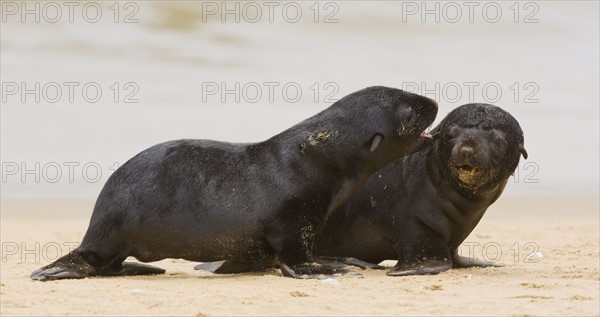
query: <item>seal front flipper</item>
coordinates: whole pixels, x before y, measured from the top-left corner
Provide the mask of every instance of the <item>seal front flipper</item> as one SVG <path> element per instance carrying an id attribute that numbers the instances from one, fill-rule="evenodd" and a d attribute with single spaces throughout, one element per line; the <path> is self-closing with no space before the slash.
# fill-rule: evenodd
<path id="1" fill-rule="evenodd" d="M 280 267 L 282 272 L 284 276 L 302 279 L 319 278 L 323 275 L 343 274 L 354 273 L 347 269 L 342 268 L 338 266 L 325 265 L 313 262 L 314 263 L 304 263 L 289 265 L 280 262 Z"/>
<path id="2" fill-rule="evenodd" d="M 392 276 L 424 275 L 430 275 L 437 274 L 444 271 L 448 270 L 452 268 L 452 264 L 448 261 L 436 260 L 426 261 L 422 262 L 398 264 L 387 273 L 387 275 Z"/>
<path id="3" fill-rule="evenodd" d="M 480 267 L 504 267 L 500 264 L 471 258 L 458 255 L 454 255 L 456 256 L 453 256 L 453 267 L 457 268 Z"/>
<path id="4" fill-rule="evenodd" d="M 354 266 L 358 267 L 362 269 L 376 269 L 378 270 L 385 269 L 385 267 L 377 264 L 367 262 L 351 257 L 347 257 L 325 256 L 316 256 L 316 262 L 322 264 L 336 265 L 334 264 L 343 265 L 347 265 Z"/>
<path id="5" fill-rule="evenodd" d="M 446 245 L 445 241 L 433 232 L 420 226 L 414 231 L 415 239 L 411 241 L 400 241 L 395 247 L 399 255 L 398 263 L 386 275 L 393 276 L 422 275 L 428 275 L 437 274 L 452 268 L 452 259 L 450 251 Z"/>
<path id="6" fill-rule="evenodd" d="M 267 238 L 275 253 L 276 260 L 284 276 L 303 279 L 312 278 L 319 278 L 323 275 L 331 275 L 339 273 L 343 274 L 351 272 L 338 263 L 334 265 L 328 264 L 321 264 L 314 262 L 312 254 L 312 247 L 314 239 L 314 231 L 311 226 L 301 224 L 302 220 L 300 219 L 296 221 L 292 218 L 288 218 L 286 222 L 272 223 Z"/>

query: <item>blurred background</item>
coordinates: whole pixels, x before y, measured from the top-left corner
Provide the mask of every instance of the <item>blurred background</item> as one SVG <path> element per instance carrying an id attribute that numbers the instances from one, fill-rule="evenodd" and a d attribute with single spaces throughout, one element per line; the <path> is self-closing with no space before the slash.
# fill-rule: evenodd
<path id="1" fill-rule="evenodd" d="M 114 169 L 142 150 L 157 143 L 180 138 L 213 139 L 234 142 L 252 142 L 264 140 L 331 105 L 337 99 L 366 86 L 385 85 L 416 92 L 438 100 L 440 109 L 436 125 L 451 109 L 470 102 L 494 103 L 514 115 L 524 130 L 529 159 L 522 161 L 506 190 L 506 195 L 567 196 L 599 196 L 599 3 L 595 1 L 491 2 L 435 2 L 383 1 L 316 2 L 188 1 L 74 2 L 2 1 L 0 72 L 2 86 L 1 123 L 2 199 L 94 199 Z"/>

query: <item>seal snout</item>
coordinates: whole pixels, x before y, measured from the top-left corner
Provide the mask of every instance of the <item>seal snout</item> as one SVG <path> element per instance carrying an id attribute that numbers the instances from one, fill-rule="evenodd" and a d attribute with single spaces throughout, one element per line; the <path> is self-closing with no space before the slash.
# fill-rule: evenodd
<path id="1" fill-rule="evenodd" d="M 472 158 L 474 154 L 474 150 L 473 147 L 469 146 L 462 146 L 460 150 L 460 154 L 462 158 L 467 160 Z"/>
<path id="2" fill-rule="evenodd" d="M 410 106 L 410 111 L 401 122 L 397 130 L 398 135 L 402 136 L 404 134 L 418 132 L 420 137 L 430 139 L 434 138 L 426 130 L 432 123 L 434 121 L 438 111 L 438 103 L 432 99 L 418 95 L 418 100 L 414 101 Z"/>
<path id="3" fill-rule="evenodd" d="M 454 148 L 451 159 L 451 165 L 460 181 L 466 184 L 472 185 L 481 181 L 480 176 L 482 170 L 481 166 L 486 163 L 481 161 L 485 156 L 482 152 L 481 144 L 478 144 L 477 141 L 467 139 L 454 146 Z"/>

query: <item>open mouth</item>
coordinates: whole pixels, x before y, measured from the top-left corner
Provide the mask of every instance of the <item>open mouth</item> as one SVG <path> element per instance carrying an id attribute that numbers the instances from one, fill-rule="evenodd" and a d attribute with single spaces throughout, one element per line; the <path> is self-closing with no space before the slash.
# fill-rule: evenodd
<path id="1" fill-rule="evenodd" d="M 474 167 L 470 165 L 466 164 L 462 164 L 464 165 L 459 165 L 455 166 L 455 167 L 458 172 L 458 178 L 463 182 L 467 184 L 471 184 L 475 182 L 476 182 L 476 178 L 478 170 Z"/>
<path id="2" fill-rule="evenodd" d="M 460 165 L 455 167 L 457 169 L 459 173 L 464 174 L 474 174 L 478 171 L 477 170 L 475 167 L 468 165 Z"/>

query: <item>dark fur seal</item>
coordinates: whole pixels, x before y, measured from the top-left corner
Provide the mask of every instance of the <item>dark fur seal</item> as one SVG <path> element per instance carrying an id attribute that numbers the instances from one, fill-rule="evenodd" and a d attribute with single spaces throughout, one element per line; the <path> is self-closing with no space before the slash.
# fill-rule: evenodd
<path id="1" fill-rule="evenodd" d="M 405 157 L 379 171 L 331 216 L 316 238 L 316 253 L 329 260 L 335 260 L 364 267 L 370 267 L 365 261 L 375 263 L 391 259 L 398 259 L 397 265 L 387 274 L 396 276 L 426 274 L 435 274 L 456 267 L 485 266 L 499 266 L 492 263 L 459 256 L 456 250 L 478 223 L 489 206 L 497 200 L 518 164 L 521 154 L 527 160 L 523 132 L 518 122 L 507 112 L 496 106 L 485 104 L 467 104 L 454 109 L 433 131 L 434 143 L 423 151 Z"/>
<path id="2" fill-rule="evenodd" d="M 420 133 L 432 123 L 437 113 L 437 105 L 433 100 L 397 89 L 382 87 L 370 87 L 348 95 L 320 113 L 263 142 L 251 144 L 234 144 L 205 140 L 178 140 L 155 145 L 132 158 L 111 175 L 98 197 L 88 229 L 80 246 L 51 264 L 34 271 L 30 277 L 35 280 L 74 278 L 102 275 L 132 275 L 165 273 L 163 269 L 141 264 L 122 262 L 130 255 L 145 263 L 166 258 L 180 258 L 199 262 L 229 260 L 231 271 L 246 271 L 256 269 L 244 263 L 278 263 L 284 275 L 293 277 L 318 274 L 330 274 L 339 270 L 332 266 L 314 264 L 312 256 L 312 247 L 315 232 L 331 212 L 345 200 L 378 169 L 417 149 Z"/>

